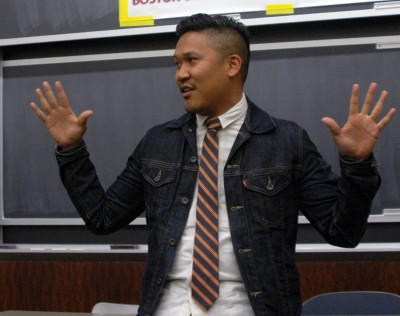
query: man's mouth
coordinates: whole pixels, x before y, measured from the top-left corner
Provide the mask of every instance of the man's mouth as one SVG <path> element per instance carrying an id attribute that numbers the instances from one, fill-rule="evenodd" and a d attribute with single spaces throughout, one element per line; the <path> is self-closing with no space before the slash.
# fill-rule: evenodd
<path id="1" fill-rule="evenodd" d="M 180 90 L 181 93 L 183 97 L 188 97 L 194 89 L 192 86 L 186 85 L 181 85 Z"/>

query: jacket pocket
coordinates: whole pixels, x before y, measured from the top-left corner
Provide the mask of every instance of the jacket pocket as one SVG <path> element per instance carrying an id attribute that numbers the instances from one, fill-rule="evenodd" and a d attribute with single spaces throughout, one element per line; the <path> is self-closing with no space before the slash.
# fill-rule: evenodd
<path id="1" fill-rule="evenodd" d="M 251 206 L 254 219 L 264 224 L 269 224 L 275 226 L 281 226 L 284 222 L 285 199 L 289 196 L 284 197 L 286 193 L 285 189 L 290 185 L 291 179 L 291 175 L 288 173 L 263 173 L 265 174 L 248 175 L 244 177 L 244 181 L 249 197 L 249 202 Z"/>
<path id="2" fill-rule="evenodd" d="M 166 166 L 162 164 L 150 164 L 143 167 L 142 172 L 143 176 L 146 181 L 145 186 L 145 195 L 146 211 L 153 213 L 158 213 L 169 206 L 172 200 L 174 193 L 174 189 L 176 185 L 176 181 L 177 167 Z"/>

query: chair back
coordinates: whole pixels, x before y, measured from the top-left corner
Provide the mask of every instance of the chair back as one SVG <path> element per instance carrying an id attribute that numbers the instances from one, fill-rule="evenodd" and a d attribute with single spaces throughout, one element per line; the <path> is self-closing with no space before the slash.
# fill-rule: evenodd
<path id="1" fill-rule="evenodd" d="M 400 296 L 392 293 L 375 291 L 345 291 L 343 292 L 336 292 L 321 294 L 311 298 L 303 303 L 303 310 L 302 315 L 306 316 L 325 315 L 323 316 L 334 315 L 400 315 Z"/>

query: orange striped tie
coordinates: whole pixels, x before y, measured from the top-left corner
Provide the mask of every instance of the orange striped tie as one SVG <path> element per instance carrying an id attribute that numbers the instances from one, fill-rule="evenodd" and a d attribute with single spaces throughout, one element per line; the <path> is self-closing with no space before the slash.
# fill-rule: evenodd
<path id="1" fill-rule="evenodd" d="M 192 281 L 192 296 L 195 302 L 205 311 L 209 309 L 219 296 L 219 261 L 218 238 L 218 137 L 217 130 L 222 126 L 218 118 L 209 118 L 206 120 L 207 130 L 203 144 L 199 170 L 198 191 L 196 213 L 196 228 L 194 246 L 193 262 Z"/>

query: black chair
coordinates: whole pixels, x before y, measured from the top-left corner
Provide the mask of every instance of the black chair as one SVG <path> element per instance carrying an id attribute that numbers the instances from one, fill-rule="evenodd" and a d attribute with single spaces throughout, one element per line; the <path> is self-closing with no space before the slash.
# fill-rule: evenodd
<path id="1" fill-rule="evenodd" d="M 311 316 L 322 315 L 326 316 L 331 315 L 400 315 L 400 296 L 392 293 L 375 291 L 345 291 L 341 292 L 332 292 L 318 295 L 309 299 L 303 303 L 303 316 Z"/>

